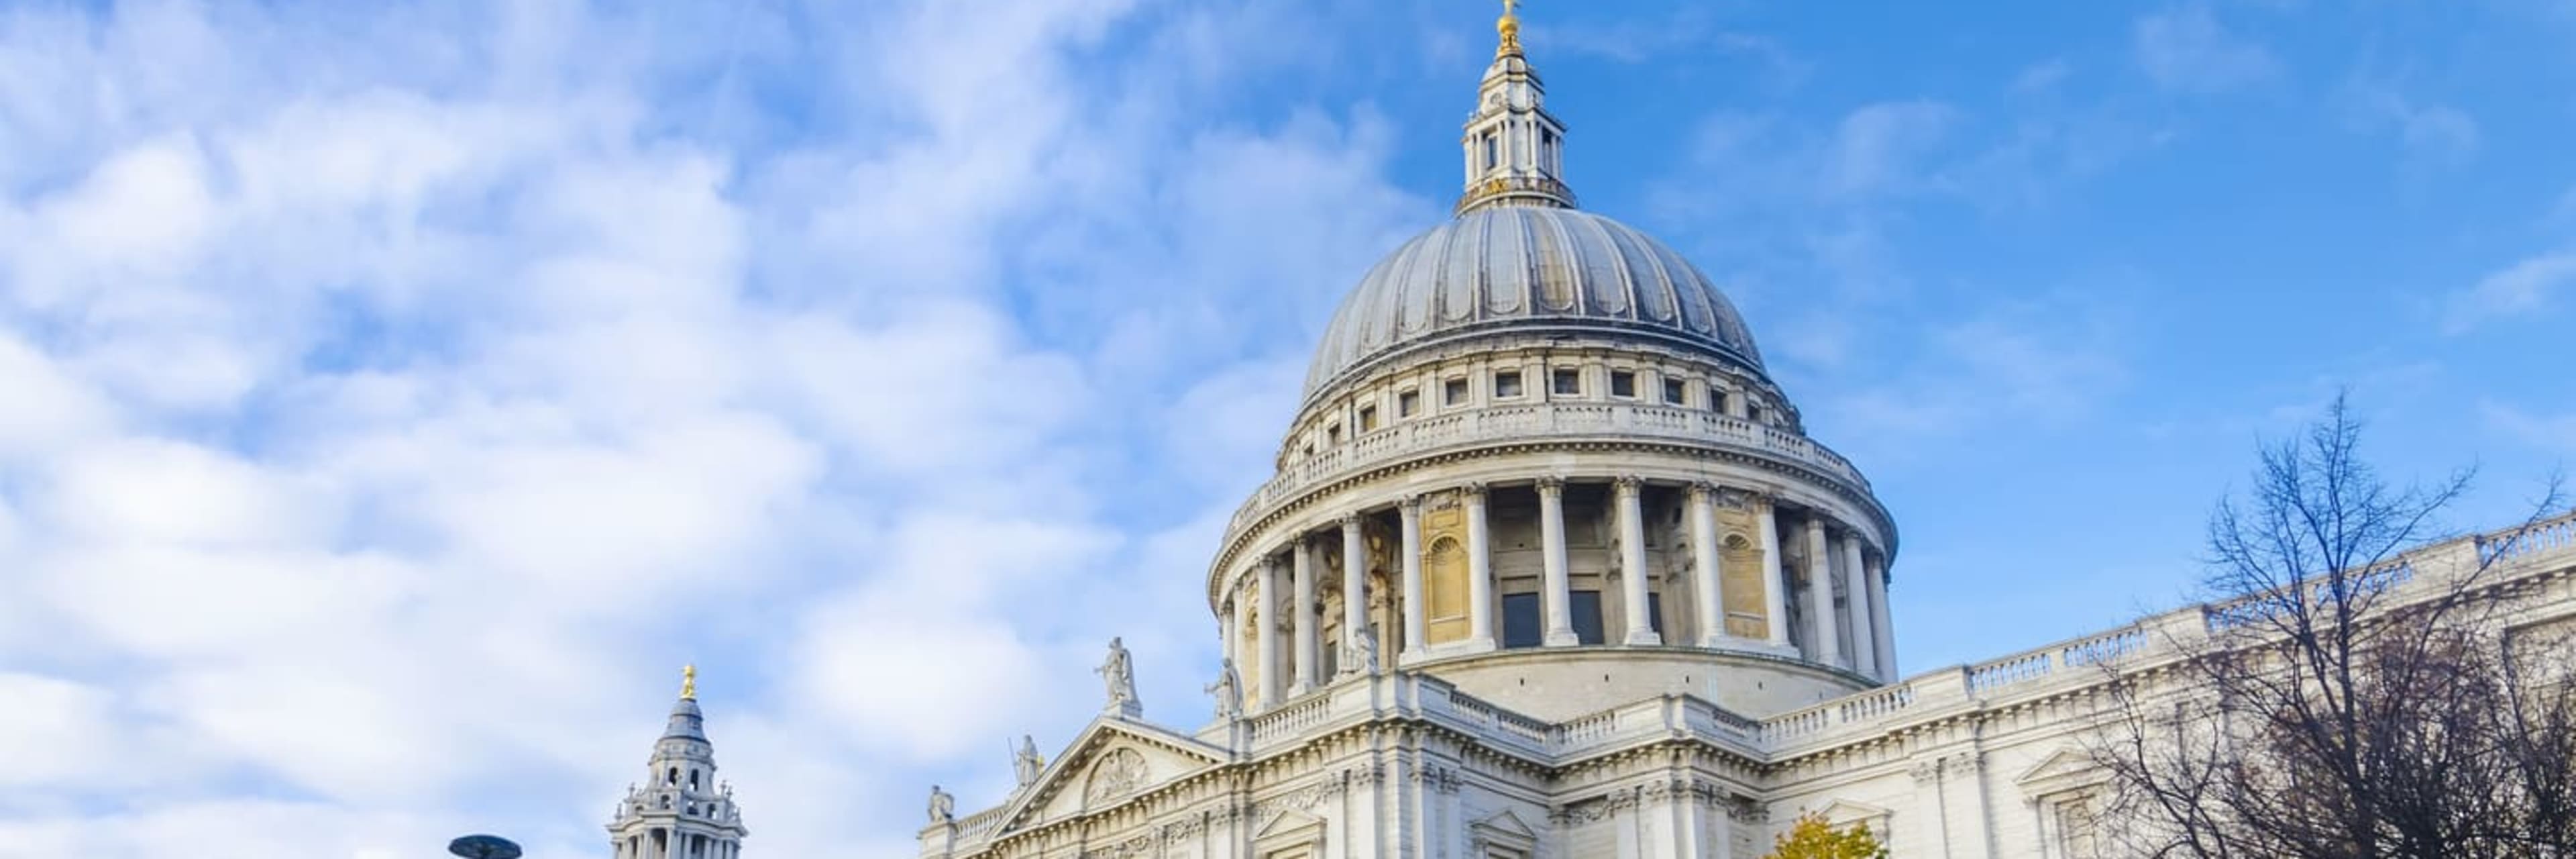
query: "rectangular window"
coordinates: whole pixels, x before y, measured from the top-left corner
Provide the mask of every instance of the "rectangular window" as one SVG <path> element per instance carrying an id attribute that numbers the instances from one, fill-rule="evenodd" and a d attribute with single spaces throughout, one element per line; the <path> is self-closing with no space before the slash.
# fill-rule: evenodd
<path id="1" fill-rule="evenodd" d="M 1562 368 L 1554 370 L 1552 378 L 1552 393 L 1560 395 L 1577 395 L 1581 394 L 1579 369 L 1571 368 Z"/>
<path id="2" fill-rule="evenodd" d="M 1494 133 L 1488 132 L 1483 136 L 1484 152 L 1483 164 L 1485 169 L 1490 171 L 1499 165 L 1498 148 L 1498 138 Z"/>
<path id="3" fill-rule="evenodd" d="M 1444 381 L 1443 387 L 1443 405 L 1448 406 L 1457 406 L 1465 403 L 1468 398 L 1468 391 L 1467 380 L 1463 378 L 1455 378 Z"/>
<path id="4" fill-rule="evenodd" d="M 1418 391 L 1408 389 L 1398 394 L 1398 417 L 1411 417 L 1419 411 L 1419 396 Z"/>
<path id="5" fill-rule="evenodd" d="M 1570 592 L 1569 608 L 1571 623 L 1581 645 L 1599 645 L 1604 643 L 1600 592 L 1596 590 L 1575 590 Z"/>
<path id="6" fill-rule="evenodd" d="M 1549 130 L 1542 129 L 1542 149 L 1544 168 L 1551 173 L 1562 173 L 1562 167 L 1557 162 L 1558 140 L 1555 134 Z"/>
<path id="7" fill-rule="evenodd" d="M 1496 371 L 1494 378 L 1494 397 L 1499 398 L 1512 398 L 1521 396 L 1523 392 L 1521 372 L 1516 370 Z"/>
<path id="8" fill-rule="evenodd" d="M 1723 414 L 1729 414 L 1729 394 L 1725 391 L 1713 386 L 1710 390 L 1710 410 Z"/>
<path id="9" fill-rule="evenodd" d="M 1636 375 L 1633 371 L 1615 370 L 1609 375 L 1612 396 L 1632 398 L 1636 396 Z"/>
<path id="10" fill-rule="evenodd" d="M 1502 647 L 1507 648 L 1521 648 L 1538 647 L 1542 644 L 1541 595 L 1536 592 L 1502 595 L 1503 638 Z"/>
<path id="11" fill-rule="evenodd" d="M 1367 406 L 1360 409 L 1358 415 L 1358 421 L 1359 431 L 1363 433 L 1374 431 L 1378 425 L 1376 406 Z"/>
<path id="12" fill-rule="evenodd" d="M 1335 424 L 1328 427 L 1326 444 L 1331 445 L 1336 445 L 1340 443 L 1342 434 L 1342 428 L 1340 424 Z"/>
<path id="13" fill-rule="evenodd" d="M 1662 381 L 1663 403 L 1670 405 L 1679 406 L 1684 404 L 1685 396 L 1685 385 L 1682 380 L 1667 378 Z"/>
<path id="14" fill-rule="evenodd" d="M 1659 593 L 1649 592 L 1648 597 L 1648 614 L 1650 628 L 1660 636 L 1664 631 L 1663 616 Z"/>

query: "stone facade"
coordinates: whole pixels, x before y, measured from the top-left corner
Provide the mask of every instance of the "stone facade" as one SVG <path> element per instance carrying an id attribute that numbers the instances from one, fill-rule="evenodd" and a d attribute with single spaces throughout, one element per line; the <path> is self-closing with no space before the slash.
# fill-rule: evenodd
<path id="1" fill-rule="evenodd" d="M 2079 747 L 2113 672 L 2153 671 L 2227 620 L 2226 607 L 2199 606 L 1989 662 L 1902 675 L 1888 605 L 1898 534 L 1854 465 L 1808 437 L 1730 302 L 1681 257 L 1639 232 L 1576 209 L 1560 173 L 1562 137 L 1508 14 L 1464 139 L 1468 182 L 1456 218 L 1400 249 L 1364 279 L 1326 333 L 1270 480 L 1233 516 L 1205 583 L 1226 659 L 1215 720 L 1193 729 L 1153 725 L 1119 696 L 1051 762 L 1024 752 L 1021 785 L 998 806 L 958 817 L 935 788 L 920 855 L 985 859 L 1756 857 L 1802 812 L 1871 827 L 1902 857 L 2071 859 L 2094 855 L 2091 815 L 2102 783 Z M 2576 520 L 2563 518 L 2508 544 L 2479 537 L 2417 549 L 2405 561 L 2420 588 L 2493 555 L 2520 626 L 2576 623 Z M 1125 669 L 1116 645 L 1106 677 Z"/>

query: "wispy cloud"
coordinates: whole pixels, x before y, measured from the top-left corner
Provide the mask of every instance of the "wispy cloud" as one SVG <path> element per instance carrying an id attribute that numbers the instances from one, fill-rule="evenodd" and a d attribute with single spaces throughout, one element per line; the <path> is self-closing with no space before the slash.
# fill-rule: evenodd
<path id="1" fill-rule="evenodd" d="M 2267 83 L 2281 74 L 2281 63 L 2261 44 L 2226 28 L 2205 3 L 2190 3 L 2142 17 L 2134 24 L 2132 34 L 2133 49 L 2141 70 L 2160 87 L 2173 92 L 2195 94 L 2215 94 Z"/>
<path id="2" fill-rule="evenodd" d="M 2454 335 L 2465 333 L 2494 319 L 2541 311 L 2556 300 L 2557 294 L 2576 285 L 2576 251 L 2556 251 L 2529 257 L 2483 277 L 2474 284 L 2450 294 L 2444 325 L 2445 331 Z"/>

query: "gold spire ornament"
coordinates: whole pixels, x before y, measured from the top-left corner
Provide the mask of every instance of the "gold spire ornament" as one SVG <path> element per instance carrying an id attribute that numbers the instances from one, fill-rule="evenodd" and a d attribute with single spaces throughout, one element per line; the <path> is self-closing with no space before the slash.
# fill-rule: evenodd
<path id="1" fill-rule="evenodd" d="M 684 666 L 683 676 L 684 680 L 680 695 L 682 699 L 695 700 L 695 688 L 696 670 L 693 664 Z"/>
<path id="2" fill-rule="evenodd" d="M 1500 41 L 1497 52 L 1497 57 L 1519 54 L 1521 50 L 1519 39 L 1519 23 L 1516 10 L 1520 0 L 1502 0 L 1504 10 L 1496 25 Z"/>

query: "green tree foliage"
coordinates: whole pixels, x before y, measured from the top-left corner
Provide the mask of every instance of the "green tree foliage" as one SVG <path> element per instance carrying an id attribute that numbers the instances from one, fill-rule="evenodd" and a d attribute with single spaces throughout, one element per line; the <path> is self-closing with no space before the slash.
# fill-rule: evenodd
<path id="1" fill-rule="evenodd" d="M 1841 829 L 1834 828 L 1819 815 L 1809 812 L 1800 816 L 1788 831 L 1777 837 L 1774 849 L 1764 859 L 1886 859 L 1890 854 L 1866 826 L 1857 824 Z"/>

